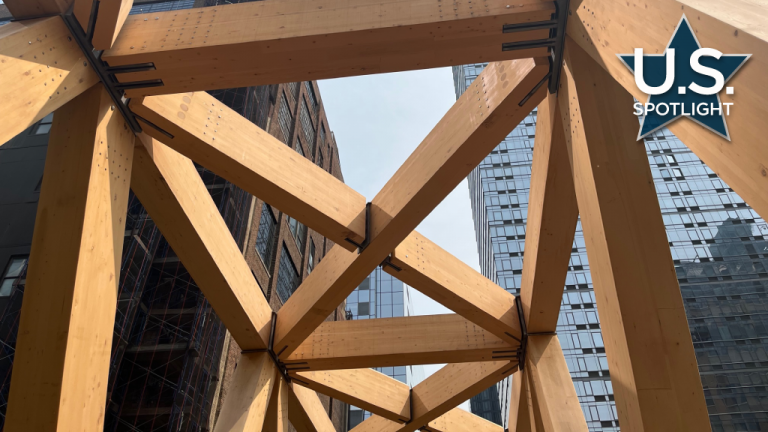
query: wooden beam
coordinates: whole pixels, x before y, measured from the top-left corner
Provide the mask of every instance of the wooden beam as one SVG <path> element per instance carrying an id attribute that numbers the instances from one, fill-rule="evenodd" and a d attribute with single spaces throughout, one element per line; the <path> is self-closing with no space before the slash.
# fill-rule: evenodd
<path id="1" fill-rule="evenodd" d="M 454 105 L 374 199 L 371 205 L 370 235 L 367 246 L 356 257 L 337 246 L 329 252 L 335 259 L 326 258 L 320 263 L 278 313 L 274 345 L 282 360 L 288 357 L 316 327 L 394 250 L 439 203 L 533 108 L 546 94 L 546 86 L 536 87 L 550 70 L 546 59 L 527 59 L 490 64 Z"/>
<path id="2" fill-rule="evenodd" d="M 365 238 L 365 198 L 339 180 L 210 95 L 204 92 L 191 93 L 150 97 L 131 101 L 130 106 L 135 113 L 173 135 L 172 138 L 141 121 L 142 127 L 148 134 L 277 208 L 351 251 L 357 250 L 346 238 L 360 244 Z"/>
<path id="3" fill-rule="evenodd" d="M 222 408 L 215 425 L 214 432 L 240 432 L 261 431 L 265 421 L 269 401 L 273 393 L 278 393 L 272 389 L 279 378 L 277 370 L 268 353 L 243 353 L 238 362 L 232 380 L 232 384 L 225 397 Z"/>
<path id="4" fill-rule="evenodd" d="M 461 403 L 507 377 L 517 369 L 517 364 L 506 361 L 492 361 L 488 362 L 453 364 L 448 364 L 413 388 L 412 393 L 412 420 L 406 424 L 397 423 L 376 415 L 371 416 L 352 430 L 352 432 L 410 432 L 426 426 Z"/>
<path id="5" fill-rule="evenodd" d="M 129 16 L 112 50 L 105 52 L 102 58 L 112 66 L 153 62 L 157 70 L 117 75 L 121 82 L 162 79 L 164 86 L 127 91 L 130 97 L 322 79 L 448 66 L 459 64 L 527 58 L 547 55 L 546 48 L 503 51 L 502 43 L 546 39 L 549 30 L 541 30 L 503 33 L 504 25 L 547 21 L 555 11 L 553 2 L 544 0 L 520 0 L 513 5 L 497 0 L 474 6 L 464 3 L 448 6 L 429 0 L 400 1 L 396 0 L 351 2 L 344 0 L 295 0 L 258 2 Z"/>
<path id="6" fill-rule="evenodd" d="M 290 390 L 289 385 L 286 381 L 282 379 L 277 370 L 274 376 L 276 381 L 270 398 L 263 429 L 264 431 L 275 432 L 290 432 L 289 413 L 289 408 L 290 404 L 289 397 Z"/>
<path id="7" fill-rule="evenodd" d="M 643 48 L 646 53 L 660 52 L 666 47 L 683 13 L 689 18 L 690 25 L 703 47 L 716 49 L 726 54 L 754 54 L 747 63 L 727 84 L 735 88 L 734 95 L 719 94 L 723 103 L 734 103 L 732 115 L 726 117 L 731 141 L 727 141 L 692 121 L 686 119 L 673 122 L 667 127 L 764 218 L 768 216 L 768 147 L 761 144 L 768 133 L 768 123 L 764 121 L 768 113 L 768 88 L 765 84 L 765 71 L 768 67 L 768 35 L 764 27 L 765 7 L 748 1 L 654 0 L 643 3 L 644 8 L 633 2 L 615 2 L 600 0 L 581 0 L 576 4 L 572 4 L 566 33 L 633 96 L 643 103 L 649 98 L 637 88 L 633 75 L 616 57 L 616 53 L 633 53 L 635 48 Z M 631 110 L 631 102 L 629 107 L 622 106 L 622 110 Z"/>
<path id="8" fill-rule="evenodd" d="M 177 254 L 242 350 L 265 349 L 271 327 L 271 309 L 203 182 L 191 161 L 155 140 L 143 135 L 145 145 L 136 147 L 132 188 L 166 239 Z"/>
<path id="9" fill-rule="evenodd" d="M 98 8 L 98 13 L 93 35 L 92 44 L 96 50 L 107 50 L 111 48 L 126 20 L 135 0 L 100 0 Z"/>
<path id="10" fill-rule="evenodd" d="M 60 17 L 52 17 L 37 20 L 9 23 L 0 27 L 0 74 L 3 78 L 0 88 L 0 110 L 3 114 L 0 132 L 0 146 L 50 113 L 64 105 L 98 82 L 98 78 Z M 26 10 L 22 3 L 32 6 L 37 3 L 33 0 L 24 0 L 19 3 L 5 3 L 10 7 L 16 5 Z"/>
<path id="11" fill-rule="evenodd" d="M 634 431 L 703 431 L 711 429 L 688 325 L 645 148 L 636 141 L 637 118 L 627 109 L 632 103 L 632 97 L 597 63 L 569 38 L 566 44 L 566 72 L 560 91 L 559 102 L 571 159 L 577 199 L 610 369 L 616 395 L 616 405 L 622 429 Z"/>
<path id="12" fill-rule="evenodd" d="M 22 20 L 62 14 L 66 12 L 74 0 L 4 0 L 4 4 L 8 7 L 8 9 L 16 20 Z"/>
<path id="13" fill-rule="evenodd" d="M 557 95 L 550 94 L 539 105 L 530 189 L 525 242 L 525 254 L 520 295 L 529 333 L 555 332 L 578 218 L 578 209 L 563 128 L 557 103 Z"/>
<path id="14" fill-rule="evenodd" d="M 518 346 L 510 345 L 459 315 L 440 315 L 346 321 L 326 321 L 293 353 L 283 360 L 289 370 L 328 370 L 427 364 L 471 362 L 515 358 Z"/>
<path id="15" fill-rule="evenodd" d="M 314 391 L 297 385 L 289 386 L 289 407 L 288 409 L 290 422 L 298 432 L 336 432 L 336 429 L 318 396 Z"/>
<path id="16" fill-rule="evenodd" d="M 490 332 L 510 344 L 518 345 L 522 337 L 519 319 L 514 296 L 485 277 L 414 230 L 396 249 L 391 256 L 391 262 L 401 270 L 388 266 L 382 267 L 385 271 L 395 277 L 474 323 Z"/>
<path id="17" fill-rule="evenodd" d="M 537 408 L 541 418 L 543 429 L 536 432 L 587 432 L 588 428 L 578 398 L 574 385 L 557 336 L 553 335 L 530 335 L 528 340 L 525 371 L 533 385 L 537 398 Z"/>
<path id="18" fill-rule="evenodd" d="M 298 371 L 291 374 L 293 382 L 365 410 L 393 421 L 404 423 L 410 419 L 410 387 L 403 383 L 379 372 L 368 368 L 359 369 L 320 371 Z"/>
<path id="19" fill-rule="evenodd" d="M 532 432 L 541 432 L 545 430 L 544 421 L 542 417 L 542 413 L 539 408 L 540 406 L 540 398 L 537 393 L 537 390 L 532 377 L 531 373 L 524 373 L 524 377 L 526 381 L 526 386 L 528 406 L 528 415 Z"/>
<path id="20" fill-rule="evenodd" d="M 429 432 L 504 432 L 504 428 L 483 418 L 459 408 L 454 408 L 436 419 L 430 422 L 426 428 L 421 429 Z"/>
<path id="21" fill-rule="evenodd" d="M 130 182 L 134 135 L 120 115 L 110 109 L 111 101 L 103 88 L 93 87 L 58 110 L 55 116 L 48 146 L 41 192 L 37 210 L 25 293 L 22 307 L 5 429 L 11 431 L 44 431 L 65 430 L 94 432 L 103 430 L 106 392 L 117 299 L 117 283 L 123 240 Z"/>
<path id="22" fill-rule="evenodd" d="M 528 386 L 528 378 L 525 371 L 516 370 L 511 378 L 511 382 L 510 405 L 508 419 L 508 429 L 515 432 L 536 432 L 535 425 L 532 421 L 533 417 L 533 411 L 532 400 Z"/>

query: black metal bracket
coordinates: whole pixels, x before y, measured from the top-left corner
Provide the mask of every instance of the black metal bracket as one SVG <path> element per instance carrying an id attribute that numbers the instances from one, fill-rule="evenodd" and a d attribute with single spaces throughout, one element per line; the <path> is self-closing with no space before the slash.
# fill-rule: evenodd
<path id="1" fill-rule="evenodd" d="M 569 13 L 569 0 L 554 0 L 556 10 L 550 20 L 530 23 L 510 24 L 503 25 L 502 33 L 510 33 L 526 31 L 549 29 L 549 34 L 547 38 L 537 40 L 502 43 L 502 51 L 506 51 L 539 48 L 548 48 L 550 55 L 550 73 L 544 78 L 549 81 L 548 87 L 551 94 L 556 93 L 559 86 L 563 56 L 564 42 L 566 31 L 567 17 Z M 521 107 L 540 87 L 541 83 L 519 103 Z"/>
<path id="2" fill-rule="evenodd" d="M 240 354 L 259 353 L 267 353 L 275 365 L 278 371 L 287 383 L 291 383 L 291 378 L 288 372 L 287 365 L 281 361 L 276 353 L 275 353 L 273 348 L 275 331 L 277 319 L 277 313 L 273 311 L 272 315 L 270 333 L 268 344 L 268 348 L 264 349 L 242 350 Z"/>
<path id="3" fill-rule="evenodd" d="M 138 72 L 142 71 L 155 70 L 154 63 L 149 63 L 111 67 L 101 60 L 102 51 L 95 50 L 92 44 L 93 31 L 98 13 L 98 1 L 94 1 L 89 21 L 88 28 L 84 30 L 73 13 L 72 8 L 61 16 L 68 29 L 87 59 L 83 64 L 91 66 L 109 94 L 116 108 L 122 115 L 130 126 L 134 133 L 141 133 L 142 129 L 137 120 L 136 116 L 128 107 L 129 99 L 125 98 L 124 91 L 130 89 L 163 86 L 162 79 L 122 83 L 118 82 L 115 74 L 119 73 Z"/>
<path id="4" fill-rule="evenodd" d="M 365 210 L 365 238 L 360 244 L 348 238 L 344 239 L 348 242 L 352 244 L 358 248 L 358 253 L 362 253 L 365 248 L 369 245 L 371 237 L 370 233 L 371 221 L 371 202 L 367 202 Z"/>
<path id="5" fill-rule="evenodd" d="M 523 371 L 525 366 L 525 359 L 526 355 L 528 338 L 528 334 L 521 299 L 520 301 L 520 296 L 515 296 L 515 305 L 517 309 L 520 325 L 522 336 L 521 340 L 521 344 L 518 353 L 518 366 L 520 371 Z"/>
<path id="6" fill-rule="evenodd" d="M 380 265 L 382 268 L 386 266 L 390 267 L 397 271 L 401 271 L 403 270 L 399 267 L 393 264 L 391 258 L 391 254 L 384 259 Z"/>

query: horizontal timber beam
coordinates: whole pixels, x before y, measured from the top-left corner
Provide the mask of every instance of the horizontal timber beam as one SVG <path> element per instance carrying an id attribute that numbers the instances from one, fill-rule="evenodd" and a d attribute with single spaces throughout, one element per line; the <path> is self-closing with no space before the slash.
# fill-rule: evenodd
<path id="1" fill-rule="evenodd" d="M 528 333 L 554 332 L 556 328 L 574 239 L 578 216 L 578 209 L 565 137 L 556 94 L 550 94 L 538 105 L 538 112 L 527 218 L 525 248 L 520 296 Z"/>
<path id="2" fill-rule="evenodd" d="M 136 147 L 131 187 L 154 221 L 241 348 L 247 350 L 267 348 L 271 327 L 272 311 L 224 221 L 191 160 L 149 137 L 142 135 L 143 144 Z"/>
<path id="3" fill-rule="evenodd" d="M 414 231 L 396 248 L 391 257 L 391 262 L 397 269 L 391 266 L 382 266 L 385 271 L 472 322 L 489 331 L 510 344 L 519 344 L 522 334 L 514 296 L 420 234 Z"/>
<path id="4" fill-rule="evenodd" d="M 410 419 L 410 386 L 370 368 L 320 371 L 298 371 L 291 374 L 293 382 L 365 410 L 393 421 L 404 423 Z"/>
<path id="5" fill-rule="evenodd" d="M 0 130 L 0 146 L 24 130 L 50 113 L 61 107 L 98 82 L 98 78 L 91 66 L 87 64 L 85 56 L 59 16 L 35 20 L 20 22 L 12 22 L 0 27 L 0 76 L 2 80 L 0 87 L 0 108 L 3 126 Z M 35 0 L 24 0 L 17 5 L 29 3 L 31 7 Z M 6 2 L 10 9 L 12 3 Z"/>
<path id="6" fill-rule="evenodd" d="M 423 431 L 432 432 L 504 432 L 504 428 L 483 418 L 459 408 L 454 408 L 436 419 L 430 422 L 427 426 L 422 428 Z"/>
<path id="7" fill-rule="evenodd" d="M 496 359 L 516 359 L 518 346 L 512 346 L 457 314 L 439 315 L 392 318 L 383 318 L 374 320 L 332 321 L 323 323 L 292 354 L 283 360 L 289 371 L 351 369 L 359 368 L 427 364 L 474 362 Z"/>
<path id="8" fill-rule="evenodd" d="M 316 392 L 298 385 L 293 385 L 288 387 L 289 407 L 288 409 L 290 422 L 298 432 L 337 432 L 330 418 Z"/>
<path id="9" fill-rule="evenodd" d="M 357 256 L 336 246 L 328 253 L 335 259 L 325 258 L 306 279 L 278 313 L 274 347 L 281 359 L 286 359 L 325 319 L 413 230 L 482 160 L 538 103 L 546 95 L 546 86 L 540 85 L 549 72 L 548 60 L 539 58 L 495 63 L 490 64 L 453 106 L 373 200 L 371 205 L 368 244 Z"/>
<path id="10" fill-rule="evenodd" d="M 688 324 L 645 147 L 636 142 L 637 119 L 627 107 L 632 105 L 632 96 L 623 88 L 591 57 L 571 40 L 566 39 L 565 64 L 558 100 L 571 159 L 576 193 L 612 381 L 621 384 L 614 386 L 617 411 L 622 428 L 637 431 L 709 431 L 710 424 Z"/>
<path id="11" fill-rule="evenodd" d="M 454 409 L 458 405 L 505 378 L 517 370 L 517 363 L 505 361 L 493 361 L 488 362 L 453 364 L 448 364 L 414 387 L 412 391 L 412 418 L 410 422 L 403 425 L 386 419 L 377 415 L 373 415 L 353 429 L 352 432 L 410 432 L 426 426 L 443 415 Z"/>
<path id="12" fill-rule="evenodd" d="M 768 88 L 765 84 L 765 72 L 768 68 L 768 35 L 765 31 L 765 7 L 754 2 L 718 0 L 656 0 L 643 2 L 642 14 L 637 3 L 599 0 L 582 0 L 572 3 L 566 33 L 633 96 L 643 103 L 649 98 L 637 88 L 634 76 L 615 54 L 633 53 L 635 48 L 643 48 L 646 53 L 660 52 L 666 47 L 683 13 L 687 15 L 690 24 L 702 47 L 716 49 L 725 54 L 754 54 L 727 84 L 735 89 L 733 96 L 721 91 L 719 97 L 723 103 L 734 103 L 731 115 L 726 119 L 731 138 L 730 142 L 688 119 L 677 120 L 666 126 L 764 218 L 768 216 L 768 146 L 763 144 L 768 133 Z M 629 105 L 620 108 L 631 112 L 633 104 L 631 100 Z"/>
<path id="13" fill-rule="evenodd" d="M 111 100 L 103 88 L 94 86 L 58 110 L 54 119 L 47 151 L 19 325 L 5 428 L 9 431 L 68 431 L 101 432 L 104 427 L 104 413 L 117 302 L 117 294 L 135 136 L 119 115 L 110 110 Z"/>
<path id="14" fill-rule="evenodd" d="M 547 47 L 503 51 L 502 43 L 548 39 L 548 29 L 505 33 L 504 26 L 549 20 L 555 11 L 554 2 L 545 0 L 519 0 L 512 5 L 502 0 L 489 0 L 474 7 L 465 3 L 446 5 L 430 0 L 349 1 L 345 0 L 270 0 L 266 1 L 129 16 L 112 49 L 105 52 L 102 58 L 112 66 L 154 62 L 156 70 L 116 75 L 121 82 L 162 79 L 164 86 L 127 91 L 129 97 L 322 79 L 429 68 L 469 63 L 498 61 L 547 55 Z"/>
<path id="15" fill-rule="evenodd" d="M 361 244 L 365 238 L 365 198 L 345 184 L 260 128 L 206 92 L 157 96 L 131 100 L 130 107 L 133 112 L 170 134 L 172 137 L 139 119 L 146 133 L 275 207 L 351 251 L 357 248 L 345 239 Z"/>
<path id="16" fill-rule="evenodd" d="M 22 20 L 62 14 L 65 13 L 73 2 L 73 0 L 4 0 L 4 3 L 13 16 L 15 20 Z"/>

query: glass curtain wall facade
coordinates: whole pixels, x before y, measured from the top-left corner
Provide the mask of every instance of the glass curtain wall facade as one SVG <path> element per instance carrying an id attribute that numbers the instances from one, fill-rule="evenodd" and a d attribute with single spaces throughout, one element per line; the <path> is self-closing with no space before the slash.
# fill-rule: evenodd
<path id="1" fill-rule="evenodd" d="M 768 288 L 768 241 L 768 225 L 710 169 L 668 130 L 664 129 L 644 140 L 686 309 L 713 431 L 734 432 L 768 430 L 768 352 L 768 300 L 765 293 Z M 519 294 L 521 278 L 536 119 L 535 109 L 468 177 L 481 269 L 484 275 L 514 294 Z M 557 328 L 558 335 L 590 430 L 611 432 L 620 430 L 582 231 L 580 222 L 575 235 Z M 510 383 L 506 380 L 497 385 L 498 408 L 485 409 L 494 395 L 488 391 L 471 400 L 472 412 L 497 422 L 496 412 L 506 427 L 509 405 Z M 461 95 L 482 70 L 485 63 L 453 67 L 456 96 Z"/>
<path id="2" fill-rule="evenodd" d="M 411 294 L 412 288 L 385 272 L 379 267 L 374 270 L 349 296 L 346 301 L 347 313 L 347 319 L 359 320 L 368 319 L 400 317 L 414 315 Z M 424 379 L 423 366 L 399 366 L 397 367 L 384 367 L 375 369 L 412 387 Z M 350 405 L 348 426 L 350 430 L 369 417 L 372 413 Z"/>

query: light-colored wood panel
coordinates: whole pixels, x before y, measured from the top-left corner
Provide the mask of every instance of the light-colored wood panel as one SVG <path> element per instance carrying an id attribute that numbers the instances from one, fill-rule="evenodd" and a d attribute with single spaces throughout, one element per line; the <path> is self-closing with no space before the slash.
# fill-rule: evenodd
<path id="1" fill-rule="evenodd" d="M 224 400 L 222 408 L 215 425 L 214 432 L 242 432 L 261 431 L 265 421 L 269 402 L 273 393 L 275 393 L 276 383 L 279 378 L 276 368 L 268 353 L 243 353 L 240 358 L 231 381 L 231 385 Z"/>
<path id="2" fill-rule="evenodd" d="M 410 387 L 403 383 L 375 370 L 367 368 L 357 369 L 318 371 L 298 371 L 292 374 L 293 382 L 365 410 L 393 421 L 404 423 L 410 419 Z"/>
<path id="3" fill-rule="evenodd" d="M 454 408 L 436 419 L 430 422 L 427 427 L 422 429 L 431 432 L 504 432 L 504 428 L 483 418 L 459 408 Z"/>
<path id="4" fill-rule="evenodd" d="M 103 430 L 107 384 L 117 298 L 117 282 L 122 249 L 135 137 L 120 116 L 110 109 L 111 101 L 102 87 L 93 87 L 58 110 L 54 119 L 48 147 L 40 198 L 38 205 L 17 341 L 10 396 L 5 428 L 10 431 L 42 431 L 65 430 L 95 432 Z"/>
<path id="5" fill-rule="evenodd" d="M 638 3 L 597 0 L 581 0 L 577 8 L 572 4 L 567 29 L 568 35 L 605 69 L 629 92 L 642 103 L 649 98 L 637 88 L 633 73 L 617 58 L 616 53 L 633 53 L 635 48 L 643 48 L 647 53 L 661 52 L 667 45 L 681 17 L 685 13 L 702 47 L 713 48 L 725 54 L 754 54 L 727 84 L 735 89 L 733 96 L 723 91 L 719 96 L 723 103 L 734 103 L 731 114 L 726 120 L 732 141 L 727 141 L 689 119 L 675 121 L 667 127 L 764 218 L 768 216 L 768 146 L 761 145 L 768 134 L 768 82 L 765 78 L 765 72 L 768 68 L 768 39 L 764 26 L 765 7 L 748 1 L 700 0 L 652 0 L 644 3 L 643 13 L 638 13 Z M 631 105 L 620 109 L 631 111 Z"/>
<path id="6" fill-rule="evenodd" d="M 152 138 L 142 136 L 145 145 L 136 147 L 132 183 L 132 189 L 226 326 L 243 350 L 265 349 L 271 327 L 271 309 L 203 182 L 192 161 Z"/>
<path id="7" fill-rule="evenodd" d="M 519 344 L 522 334 L 514 296 L 414 230 L 392 253 L 392 263 L 402 270 L 387 266 L 382 267 L 385 271 L 429 297 L 511 344 Z"/>
<path id="8" fill-rule="evenodd" d="M 413 388 L 412 395 L 412 422 L 401 428 L 399 432 L 412 432 L 415 427 L 422 427 L 444 414 L 466 400 L 505 378 L 517 370 L 517 362 L 499 361 L 459 364 L 448 364 Z"/>
<path id="9" fill-rule="evenodd" d="M 502 43 L 547 38 L 548 30 L 502 33 L 504 25 L 548 20 L 554 11 L 554 3 L 542 0 L 523 0 L 511 5 L 499 0 L 489 0 L 483 6 L 464 3 L 445 5 L 430 0 L 370 2 L 350 2 L 346 0 L 300 1 L 268 1 L 130 16 L 113 48 L 105 53 L 103 57 L 111 66 L 153 62 L 158 70 L 117 75 L 121 82 L 162 79 L 165 86 L 127 92 L 131 96 L 188 92 L 196 90 L 310 80 L 448 66 L 456 64 L 497 61 L 546 55 L 546 48 L 506 51 L 501 50 Z"/>
<path id="10" fill-rule="evenodd" d="M 527 218 L 524 261 L 520 295 L 528 332 L 552 332 L 556 329 L 578 216 L 578 209 L 562 123 L 557 106 L 557 95 L 550 94 L 538 105 L 538 112 Z"/>
<path id="11" fill-rule="evenodd" d="M 17 20 L 31 19 L 46 16 L 58 15 L 67 11 L 73 1 L 71 0 L 4 0 L 4 4 L 6 5 L 16 21 Z"/>
<path id="12" fill-rule="evenodd" d="M 267 432 L 290 432 L 289 411 L 290 404 L 289 397 L 290 389 L 288 384 L 280 376 L 276 371 L 274 378 L 276 382 L 270 398 L 264 423 L 263 431 Z"/>
<path id="13" fill-rule="evenodd" d="M 0 75 L 2 82 L 0 89 L 0 109 L 3 126 L 0 130 L 0 146 L 53 111 L 61 107 L 98 82 L 98 78 L 60 17 L 52 17 L 38 20 L 8 23 L 0 28 Z M 38 4 L 44 1 L 23 0 L 23 3 Z M 6 2 L 10 9 L 12 4 Z"/>
<path id="14" fill-rule="evenodd" d="M 310 369 L 315 370 L 345 369 L 426 364 L 473 362 L 515 358 L 517 346 L 510 345 L 459 315 L 447 314 L 441 315 L 421 316 L 367 320 L 324 322 L 284 361 L 290 370 Z"/>
<path id="15" fill-rule="evenodd" d="M 129 14 L 135 0 L 100 0 L 97 18 L 93 34 L 92 43 L 93 47 L 97 50 L 106 50 L 111 48 Z"/>
<path id="16" fill-rule="evenodd" d="M 540 432 L 587 432 L 588 429 L 570 373 L 557 336 L 553 335 L 531 335 L 528 339 L 525 373 L 529 375 L 537 396 L 537 409 L 540 414 L 543 428 Z"/>
<path id="17" fill-rule="evenodd" d="M 137 114 L 173 135 L 173 139 L 149 125 L 143 129 L 148 134 L 268 203 L 293 217 L 352 252 L 357 248 L 345 238 L 360 243 L 365 239 L 365 198 L 342 182 L 207 93 L 206 92 L 157 96 L 132 101 L 130 107 Z"/>
<path id="18" fill-rule="evenodd" d="M 632 97 L 597 63 L 568 38 L 565 52 L 566 66 L 559 97 L 559 102 L 571 159 L 577 198 L 612 380 L 616 397 L 616 404 L 622 431 L 707 431 L 710 425 L 689 329 L 644 145 L 636 142 L 637 119 L 626 107 L 632 105 Z"/>
<path id="19" fill-rule="evenodd" d="M 278 312 L 274 347 L 281 359 L 287 358 L 298 346 L 416 227 L 439 203 L 538 103 L 546 94 L 546 85 L 533 92 L 548 72 L 548 62 L 543 59 L 528 59 L 490 64 L 440 121 L 372 202 L 369 244 L 356 258 L 336 246 L 329 253 L 335 260 L 324 259 Z"/>
<path id="20" fill-rule="evenodd" d="M 298 432 L 337 432 L 316 392 L 298 385 L 294 385 L 289 388 L 289 416 L 290 422 Z"/>

